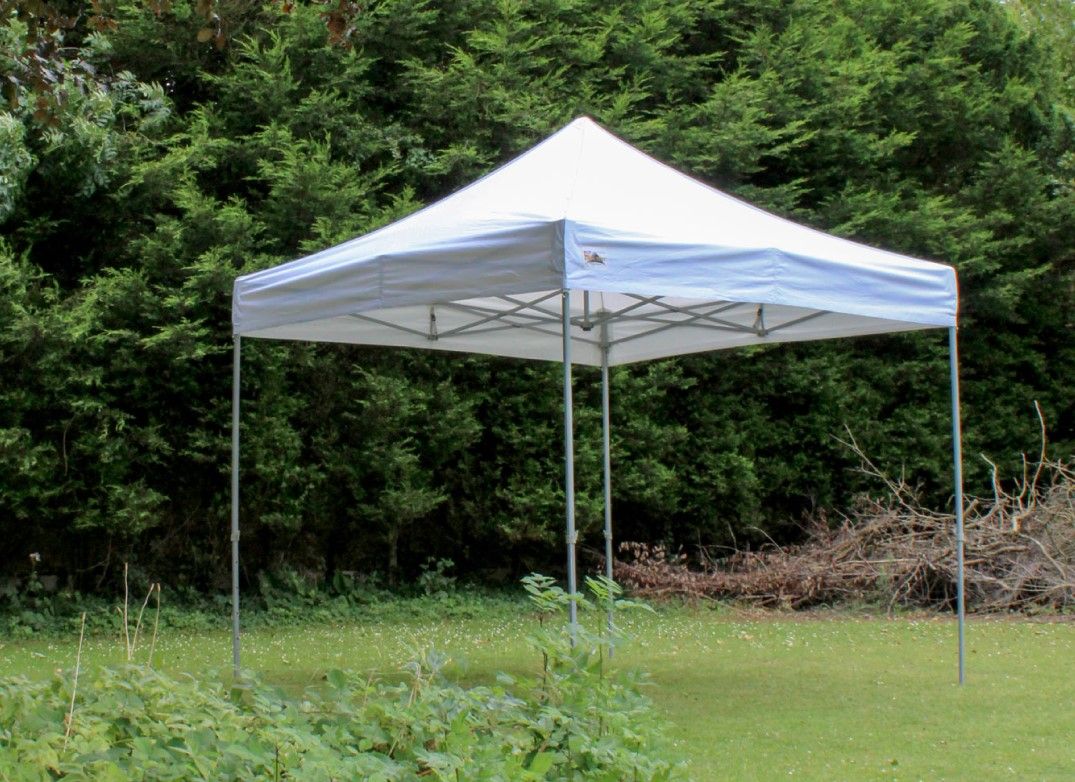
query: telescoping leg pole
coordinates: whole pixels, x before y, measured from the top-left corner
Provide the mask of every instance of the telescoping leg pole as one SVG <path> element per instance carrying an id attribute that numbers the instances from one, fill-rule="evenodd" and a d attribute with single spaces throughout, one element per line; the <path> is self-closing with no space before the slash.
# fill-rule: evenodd
<path id="1" fill-rule="evenodd" d="M 570 316 L 570 291 L 565 288 L 562 292 L 563 387 L 564 421 L 565 477 L 567 564 L 568 592 L 571 598 L 569 609 L 571 640 L 573 644 L 577 636 L 576 569 L 575 547 L 576 541 L 575 520 L 573 414 Z"/>
<path id="2" fill-rule="evenodd" d="M 613 577 L 613 548 L 611 494 L 610 426 L 609 355 L 607 343 L 607 323 L 602 323 L 602 362 L 601 369 L 602 391 L 603 476 L 605 563 L 606 576 L 611 581 Z M 613 627 L 613 618 L 614 598 L 610 597 L 608 608 L 607 625 L 610 633 Z"/>
<path id="3" fill-rule="evenodd" d="M 958 681 L 961 686 L 965 679 L 965 606 L 964 583 L 964 519 L 962 467 L 961 428 L 957 327 L 951 326 L 949 330 L 952 424 L 954 475 L 954 499 L 956 519 L 957 593 L 958 639 Z"/>
<path id="4" fill-rule="evenodd" d="M 239 461 L 240 373 L 241 355 L 240 336 L 234 336 L 233 355 L 232 436 L 231 488 L 231 543 L 232 567 L 232 646 L 234 674 L 237 679 L 240 674 L 240 625 L 239 602 Z"/>

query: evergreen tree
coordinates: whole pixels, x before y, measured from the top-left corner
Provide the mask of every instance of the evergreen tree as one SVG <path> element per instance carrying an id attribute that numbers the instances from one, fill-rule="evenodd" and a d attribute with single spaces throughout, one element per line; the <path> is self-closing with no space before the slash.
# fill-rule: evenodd
<path id="1" fill-rule="evenodd" d="M 1074 439 L 1072 314 L 1075 310 L 1075 194 L 1069 7 L 1044 0 L 794 0 L 790 2 L 479 0 L 448 4 L 395 0 L 358 4 L 115 0 L 86 9 L 45 1 L 0 4 L 0 73 L 8 103 L 0 117 L 0 525 L 7 541 L 0 567 L 16 567 L 30 550 L 91 588 L 126 558 L 175 582 L 210 589 L 226 582 L 230 398 L 230 292 L 233 279 L 376 228 L 451 192 L 583 113 L 693 176 L 801 222 L 870 244 L 954 264 L 960 272 L 968 488 L 983 490 L 986 473 L 973 454 L 986 451 L 1011 472 L 1038 436 L 1031 400 L 1043 403 L 1055 450 L 1070 453 Z M 480 357 L 248 340 L 244 342 L 243 479 L 244 573 L 288 565 L 316 570 L 371 569 L 407 578 L 428 555 L 449 556 L 469 572 L 545 568 L 562 560 L 560 393 L 556 367 Z M 907 470 L 941 506 L 950 484 L 946 342 L 940 331 L 910 335 L 758 348 L 671 360 L 613 371 L 613 483 L 618 536 L 704 546 L 795 537 L 803 513 L 845 507 L 864 484 L 838 437 L 846 425 L 884 467 Z M 584 369 L 577 373 L 579 521 L 584 543 L 600 540 L 599 379 Z"/>

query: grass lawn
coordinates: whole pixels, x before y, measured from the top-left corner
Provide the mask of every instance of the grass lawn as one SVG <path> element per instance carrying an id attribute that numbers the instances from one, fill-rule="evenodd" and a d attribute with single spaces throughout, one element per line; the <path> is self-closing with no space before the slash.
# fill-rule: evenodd
<path id="1" fill-rule="evenodd" d="M 1071 780 L 1075 779 L 1075 622 L 972 619 L 968 625 L 967 685 L 956 686 L 955 623 L 947 618 L 871 618 L 860 615 L 743 614 L 732 610 L 669 608 L 654 615 L 635 613 L 625 623 L 635 640 L 616 657 L 617 664 L 645 669 L 652 675 L 651 697 L 670 723 L 670 732 L 696 780 Z M 523 640 L 533 620 L 524 613 L 500 608 L 473 618 L 419 619 L 390 616 L 370 624 L 325 625 L 253 631 L 244 636 L 244 664 L 293 689 L 318 682 L 326 669 L 341 667 L 395 674 L 412 649 L 433 645 L 451 655 L 450 673 L 468 681 L 489 682 L 496 671 L 531 672 L 540 664 Z M 230 640 L 226 631 L 195 634 L 168 630 L 158 640 L 158 666 L 199 675 L 230 665 Z M 0 676 L 21 673 L 42 677 L 58 667 L 73 667 L 78 637 L 67 641 L 0 641 Z M 86 639 L 83 666 L 122 660 L 123 650 L 115 638 Z"/>

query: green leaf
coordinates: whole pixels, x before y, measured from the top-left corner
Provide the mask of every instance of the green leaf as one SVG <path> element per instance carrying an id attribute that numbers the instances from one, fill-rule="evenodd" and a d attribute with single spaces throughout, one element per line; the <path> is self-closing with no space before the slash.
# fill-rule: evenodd
<path id="1" fill-rule="evenodd" d="M 540 777 L 546 774 L 560 758 L 557 753 L 545 751 L 536 753 L 530 762 L 527 770 Z"/>
<path id="2" fill-rule="evenodd" d="M 326 673 L 326 679 L 333 688 L 337 690 L 343 690 L 347 685 L 347 677 L 343 672 L 337 669 L 332 669 Z"/>

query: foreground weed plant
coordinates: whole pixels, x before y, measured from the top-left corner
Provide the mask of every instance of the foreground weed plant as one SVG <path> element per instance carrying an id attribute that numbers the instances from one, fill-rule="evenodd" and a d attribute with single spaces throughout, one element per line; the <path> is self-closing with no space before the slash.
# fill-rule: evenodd
<path id="1" fill-rule="evenodd" d="M 440 674 L 447 659 L 430 650 L 405 667 L 405 680 L 391 683 L 337 670 L 330 671 L 320 685 L 295 698 L 251 675 L 239 687 L 218 678 L 176 677 L 136 664 L 83 672 L 74 694 L 72 676 L 59 673 L 48 681 L 34 682 L 22 677 L 0 681 L 0 778 L 16 782 L 46 780 L 190 780 L 419 780 L 633 780 L 654 782 L 683 778 L 683 769 L 664 755 L 664 739 L 636 676 L 609 670 L 608 654 L 621 635 L 606 623 L 595 634 L 580 626 L 573 634 L 562 626 L 563 610 L 572 598 L 536 574 L 525 581 L 541 621 L 530 642 L 543 661 L 540 675 L 525 681 L 502 675 L 494 686 L 463 687 Z M 600 606 L 614 600 L 619 589 L 609 581 L 591 581 L 589 587 Z"/>

